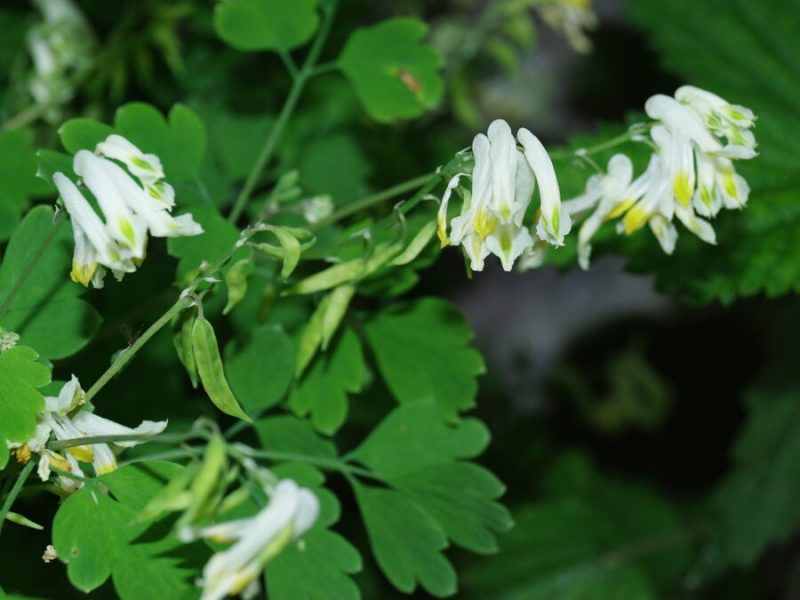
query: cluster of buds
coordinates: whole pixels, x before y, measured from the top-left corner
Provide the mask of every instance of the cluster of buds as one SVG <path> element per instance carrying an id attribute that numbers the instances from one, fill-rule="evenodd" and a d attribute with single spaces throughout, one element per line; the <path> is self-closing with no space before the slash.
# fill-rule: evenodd
<path id="1" fill-rule="evenodd" d="M 85 286 L 102 287 L 106 269 L 110 269 L 118 280 L 128 273 L 135 271 L 145 257 L 148 232 L 155 237 L 195 236 L 202 233 L 204 229 L 188 214 L 174 217 L 170 214 L 175 205 L 175 193 L 171 185 L 165 181 L 161 161 L 156 155 L 144 153 L 122 136 L 114 134 L 98 144 L 94 153 L 83 149 L 74 155 L 73 170 L 81 179 L 81 188 L 63 173 L 55 173 L 53 179 L 71 219 L 75 242 L 71 278 Z M 91 194 L 102 214 L 101 218 L 85 195 Z"/>

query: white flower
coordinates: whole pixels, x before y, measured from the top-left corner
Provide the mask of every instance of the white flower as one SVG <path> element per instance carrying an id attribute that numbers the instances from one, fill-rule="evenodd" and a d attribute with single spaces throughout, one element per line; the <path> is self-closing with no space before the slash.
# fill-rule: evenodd
<path id="1" fill-rule="evenodd" d="M 23 444 L 14 444 L 9 446 L 17 449 L 17 456 L 25 455 L 25 460 L 30 460 L 31 451 L 40 454 L 38 473 L 42 481 L 47 481 L 52 467 L 83 476 L 79 462 L 92 463 L 96 476 L 115 470 L 117 465 L 115 455 L 110 444 L 77 445 L 67 448 L 61 453 L 47 449 L 46 444 L 52 437 L 59 441 L 98 436 L 137 435 L 156 435 L 165 429 L 167 422 L 144 421 L 135 428 L 129 428 L 94 414 L 84 409 L 85 395 L 75 375 L 63 386 L 57 397 L 45 397 L 45 409 L 39 416 L 34 435 Z M 58 484 L 68 492 L 80 487 L 80 482 L 61 476 Z M 119 441 L 112 444 L 122 447 L 132 447 L 147 440 Z"/>
<path id="2" fill-rule="evenodd" d="M 245 599 L 255 596 L 260 588 L 259 579 L 267 563 L 280 553 L 287 544 L 307 531 L 315 522 L 319 512 L 319 503 L 315 495 L 307 489 L 299 487 L 293 480 L 281 480 L 271 492 L 269 504 L 252 518 L 227 522 L 202 529 L 199 533 L 201 537 L 220 542 L 235 541 L 231 547 L 212 556 L 204 568 L 202 584 L 204 589 L 200 600 L 220 600 L 228 596 L 241 594 Z"/>
<path id="3" fill-rule="evenodd" d="M 157 156 L 143 153 L 126 139 L 118 135 L 111 135 L 97 146 L 98 155 L 85 150 L 77 152 L 73 161 L 74 171 L 82 178 L 81 182 L 96 200 L 104 219 L 100 218 L 77 185 L 62 173 L 56 173 L 53 179 L 71 219 L 75 241 L 72 275 L 73 280 L 87 286 L 102 287 L 106 268 L 111 269 L 117 279 L 135 270 L 145 257 L 148 233 L 156 237 L 194 236 L 203 233 L 203 229 L 189 214 L 173 217 L 170 212 L 174 206 L 174 190 L 163 178 L 163 169 Z M 117 164 L 115 159 L 129 167 L 130 173 Z"/>
<path id="4" fill-rule="evenodd" d="M 164 178 L 164 171 L 159 157 L 153 154 L 146 154 L 126 139 L 119 135 L 113 134 L 108 136 L 105 140 L 97 145 L 96 150 L 97 154 L 120 161 L 125 164 L 129 171 L 143 182 L 155 182 Z"/>
<path id="5" fill-rule="evenodd" d="M 584 30 L 596 28 L 597 24 L 597 18 L 591 7 L 591 0 L 553 0 L 542 5 L 538 9 L 542 17 L 549 26 L 564 33 L 569 43 L 577 52 L 586 53 L 592 50 L 592 45 Z"/>
<path id="6" fill-rule="evenodd" d="M 459 187 L 460 179 L 466 174 L 459 174 L 451 179 L 443 196 L 437 219 L 439 239 L 443 245 L 462 246 L 469 259 L 472 270 L 482 271 L 486 256 L 493 254 L 500 258 L 504 270 L 509 271 L 519 257 L 533 248 L 536 238 L 523 222 L 537 182 L 540 189 L 540 214 L 535 235 L 551 244 L 561 245 L 570 225 L 569 217 L 562 218 L 560 207 L 560 194 L 552 163 L 538 139 L 526 129 L 521 129 L 517 136 L 524 150 L 519 150 L 507 122 L 496 120 L 489 125 L 488 135 L 479 134 L 474 137 L 472 148 L 474 162 L 471 191 Z M 464 199 L 460 215 L 451 220 L 448 233 L 447 212 L 451 195 L 457 189 Z"/>
<path id="7" fill-rule="evenodd" d="M 729 104 L 718 96 L 690 86 L 685 86 L 676 91 L 676 99 L 661 94 L 649 98 L 645 106 L 647 114 L 658 121 L 650 128 L 650 142 L 656 149 L 644 173 L 632 181 L 632 163 L 623 155 L 616 155 L 610 160 L 607 174 L 590 177 L 585 193 L 565 203 L 566 210 L 574 216 L 595 209 L 582 225 L 579 236 L 579 262 L 583 268 L 588 268 L 592 238 L 604 221 L 622 217 L 616 230 L 629 235 L 648 224 L 666 254 L 673 253 L 678 234 L 672 222 L 675 217 L 690 231 L 706 243 L 716 244 L 716 234 L 708 219 L 716 216 L 721 208 L 742 208 L 748 200 L 749 186 L 736 172 L 732 161 L 755 157 L 755 139 L 750 130 L 756 118 L 749 109 Z"/>

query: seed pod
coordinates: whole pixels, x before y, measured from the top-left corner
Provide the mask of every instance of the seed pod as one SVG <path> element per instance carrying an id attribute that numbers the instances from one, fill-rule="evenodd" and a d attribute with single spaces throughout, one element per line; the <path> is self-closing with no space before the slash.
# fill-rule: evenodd
<path id="1" fill-rule="evenodd" d="M 194 354 L 198 372 L 203 387 L 211 400 L 222 412 L 249 422 L 253 421 L 242 409 L 232 391 L 225 377 L 216 337 L 212 326 L 205 318 L 201 317 L 196 319 L 192 329 L 192 337 Z"/>
<path id="2" fill-rule="evenodd" d="M 198 386 L 198 375 L 196 362 L 194 352 L 192 336 L 192 329 L 198 313 L 196 306 L 192 306 L 178 315 L 172 322 L 173 342 L 179 359 L 186 369 L 194 388 Z"/>

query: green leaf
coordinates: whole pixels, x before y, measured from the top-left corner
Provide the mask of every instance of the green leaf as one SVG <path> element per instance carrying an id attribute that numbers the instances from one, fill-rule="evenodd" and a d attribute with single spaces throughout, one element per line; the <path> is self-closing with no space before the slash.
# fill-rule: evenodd
<path id="1" fill-rule="evenodd" d="M 326 354 L 319 357 L 308 372 L 295 388 L 290 396 L 289 405 L 297 414 L 304 416 L 310 413 L 312 422 L 319 431 L 328 434 L 334 433 L 346 421 L 348 409 L 348 394 L 360 391 L 364 382 L 365 368 L 361 345 L 356 335 L 349 329 L 345 329 L 332 349 Z"/>
<path id="2" fill-rule="evenodd" d="M 718 533 L 714 536 L 704 557 L 707 569 L 706 575 L 712 575 L 732 566 L 750 566 L 757 560 L 768 546 L 789 536 L 800 524 L 800 487 L 796 483 L 800 475 L 800 393 L 794 391 L 773 397 L 764 393 L 754 394 L 748 401 L 749 415 L 734 449 L 734 467 L 715 492 L 712 506 L 714 515 L 718 521 Z"/>
<path id="3" fill-rule="evenodd" d="M 38 355 L 31 347 L 16 346 L 0 354 L 0 468 L 4 468 L 8 459 L 8 450 L 5 442 L 25 442 L 33 435 L 36 427 L 36 417 L 44 408 L 44 400 L 42 395 L 37 389 L 50 383 L 50 369 L 37 361 Z"/>
<path id="4" fill-rule="evenodd" d="M 179 548 L 180 542 L 171 536 L 154 542 L 139 539 L 151 524 L 137 522 L 137 514 L 145 505 L 181 467 L 172 463 L 152 462 L 145 466 L 126 466 L 99 479 L 113 494 L 114 500 L 98 485 L 91 483 L 72 495 L 60 506 L 53 524 L 53 542 L 61 561 L 67 563 L 67 572 L 70 582 L 78 589 L 88 593 L 101 585 L 111 576 L 118 595 L 124 600 L 146 598 L 192 598 L 197 593 L 188 581 L 192 573 L 179 567 L 179 559 L 166 553 Z"/>
<path id="5" fill-rule="evenodd" d="M 443 422 L 433 402 L 428 401 L 409 404 L 395 409 L 381 422 L 351 455 L 356 459 L 385 477 L 392 478 L 402 477 L 435 466 L 477 456 L 488 446 L 490 435 L 485 425 L 476 419 L 465 419 L 455 426 L 449 426 Z"/>
<path id="6" fill-rule="evenodd" d="M 416 117 L 435 106 L 442 97 L 444 86 L 438 71 L 442 65 L 442 59 L 435 50 L 420 43 L 427 33 L 427 26 L 419 20 L 407 18 L 394 18 L 370 27 L 360 29 L 351 34 L 338 61 L 338 65 L 352 83 L 359 98 L 369 114 L 377 121 L 387 122 L 402 118 Z"/>
<path id="7" fill-rule="evenodd" d="M 62 145 L 69 153 L 74 154 L 81 150 L 89 150 L 93 152 L 96 146 L 103 141 L 110 135 L 114 133 L 114 128 L 104 123 L 88 118 L 75 118 L 67 121 L 59 128 L 58 132 Z"/>
<path id="8" fill-rule="evenodd" d="M 244 51 L 272 50 L 279 52 L 285 52 L 303 45 L 311 39 L 319 24 L 319 16 L 316 9 L 317 0 L 228 0 L 217 5 L 214 14 L 214 26 L 219 37 L 236 49 Z"/>
<path id="9" fill-rule="evenodd" d="M 199 207 L 192 208 L 192 217 L 204 228 L 204 233 L 198 236 L 187 237 L 169 238 L 167 242 L 168 251 L 170 255 L 180 259 L 175 277 L 180 284 L 188 284 L 194 277 L 203 260 L 212 263 L 226 253 L 239 239 L 240 234 L 236 227 L 223 218 L 216 209 L 209 207 Z"/>
<path id="10" fill-rule="evenodd" d="M 280 477 L 289 477 L 312 490 L 320 500 L 321 505 L 320 516 L 310 531 L 305 534 L 300 541 L 289 546 L 271 562 L 266 572 L 267 591 L 270 598 L 301 598 L 311 600 L 356 600 L 362 597 L 354 581 L 348 576 L 361 571 L 362 563 L 360 554 L 345 538 L 328 529 L 338 521 L 340 513 L 339 503 L 335 496 L 321 487 L 325 479 L 320 472 L 305 465 L 283 465 L 275 469 Z"/>
<path id="11" fill-rule="evenodd" d="M 259 420 L 255 426 L 261 445 L 264 449 L 275 452 L 321 458 L 335 459 L 337 455 L 336 448 L 332 441 L 323 438 L 316 434 L 312 426 L 305 420 L 288 415 Z"/>
<path id="12" fill-rule="evenodd" d="M 194 179 L 203 160 L 206 146 L 206 132 L 202 121 L 188 108 L 181 104 L 174 105 L 166 120 L 161 112 L 151 105 L 140 103 L 129 103 L 118 109 L 115 116 L 114 125 L 116 132 L 128 139 L 143 151 L 156 154 L 162 161 L 166 179 L 172 183 Z"/>
<path id="13" fill-rule="evenodd" d="M 370 164 L 360 148 L 352 137 L 343 133 L 335 133 L 326 136 L 315 138 L 305 145 L 299 159 L 298 167 L 304 188 L 316 194 L 330 195 L 336 205 L 342 205 L 355 200 L 366 194 L 367 190 L 366 180 L 370 172 Z"/>
<path id="14" fill-rule="evenodd" d="M 254 330 L 247 344 L 240 348 L 234 342 L 227 345 L 225 352 L 225 363 L 230 385 L 246 410 L 252 415 L 277 404 L 283 397 L 292 381 L 294 373 L 296 352 L 293 342 L 279 326 L 265 325 Z"/>
<path id="15" fill-rule="evenodd" d="M 591 503 L 570 499 L 561 499 L 541 503 L 516 513 L 516 528 L 503 540 L 501 553 L 496 557 L 478 565 L 465 574 L 467 588 L 479 597 L 487 593 L 498 599 L 548 600 L 554 598 L 569 600 L 595 600 L 603 598 L 618 600 L 654 600 L 659 597 L 644 573 L 626 561 L 616 559 L 613 548 L 616 535 L 603 516 L 592 508 Z"/>
<path id="16" fill-rule="evenodd" d="M 13 231 L 19 220 L 31 197 L 44 191 L 49 187 L 36 178 L 37 164 L 36 153 L 33 146 L 33 135 L 27 128 L 0 132 L 0 155 L 3 159 L 0 163 L 0 180 L 2 184 L 0 188 L 0 241 L 7 239 Z"/>
<path id="17" fill-rule="evenodd" d="M 797 75 L 800 43 L 794 34 L 800 14 L 799 0 L 766 0 L 758 2 L 743 0 L 710 0 L 700 3 L 689 0 L 640 0 L 632 3 L 632 15 L 647 31 L 667 66 L 695 85 L 711 90 L 731 102 L 752 108 L 758 117 L 755 133 L 759 146 L 758 158 L 737 163 L 737 169 L 748 181 L 752 189 L 748 206 L 741 212 L 728 211 L 714 222 L 719 246 L 710 247 L 681 232 L 674 256 L 666 257 L 653 245 L 632 244 L 626 252 L 631 257 L 634 270 L 656 272 L 658 286 L 668 291 L 678 292 L 695 301 L 707 301 L 716 298 L 728 303 L 738 296 L 749 296 L 763 292 L 770 296 L 800 291 L 800 213 L 797 200 L 800 189 L 800 120 L 796 108 L 800 85 Z"/>
<path id="18" fill-rule="evenodd" d="M 567 598 L 571 600 L 593 600 L 599 598 L 629 599 L 634 600 L 674 596 L 690 560 L 690 540 L 698 531 L 683 526 L 673 508 L 648 488 L 617 481 L 597 473 L 583 455 L 569 453 L 555 462 L 543 479 L 549 493 L 546 499 L 523 507 L 515 513 L 515 528 L 501 539 L 499 554 L 476 565 L 465 573 L 467 591 L 478 597 L 488 594 L 501 599 L 532 599 Z"/>
<path id="19" fill-rule="evenodd" d="M 7 314 L 0 319 L 1 327 L 19 334 L 23 343 L 33 347 L 45 358 L 54 360 L 69 356 L 85 346 L 99 327 L 101 320 L 97 312 L 79 296 L 83 293 L 83 288 L 69 280 L 73 243 L 69 225 L 65 223 L 60 228 L 46 250 L 37 261 L 27 279 L 15 297 Z M 53 212 L 50 207 L 38 206 L 27 214 L 10 241 L 0 269 L 0 305 L 29 264 L 32 255 L 51 234 L 53 226 Z"/>
<path id="20" fill-rule="evenodd" d="M 395 305 L 379 313 L 365 324 L 367 338 L 375 354 L 379 368 L 388 386 L 400 404 L 432 400 L 438 404 L 442 414 L 449 420 L 457 419 L 459 412 L 473 407 L 477 388 L 476 377 L 485 371 L 481 355 L 468 345 L 473 335 L 467 324 L 450 303 L 435 298 L 425 298 L 409 304 Z"/>
<path id="21" fill-rule="evenodd" d="M 441 552 L 447 547 L 447 538 L 438 523 L 408 498 L 391 490 L 355 485 L 357 499 L 377 562 L 392 584 L 402 592 L 411 593 L 416 589 L 417 583 L 433 596 L 442 597 L 456 592 L 456 572 Z"/>

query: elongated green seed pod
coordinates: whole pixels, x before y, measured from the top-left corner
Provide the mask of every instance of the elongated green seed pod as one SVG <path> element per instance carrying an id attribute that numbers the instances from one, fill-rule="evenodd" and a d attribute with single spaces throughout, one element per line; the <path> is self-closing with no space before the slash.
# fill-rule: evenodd
<path id="1" fill-rule="evenodd" d="M 241 407 L 231 389 L 225 377 L 216 337 L 212 326 L 204 317 L 200 317 L 195 320 L 192 330 L 193 348 L 199 376 L 203 386 L 210 399 L 222 412 L 249 422 L 253 421 Z"/>

